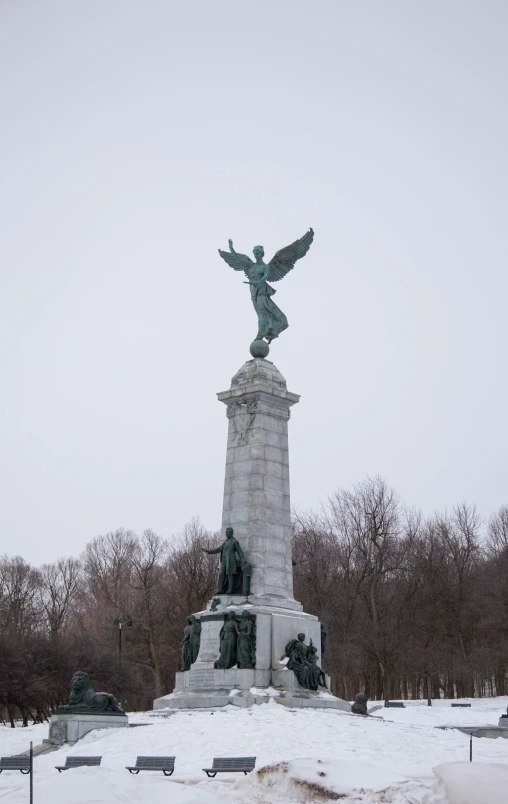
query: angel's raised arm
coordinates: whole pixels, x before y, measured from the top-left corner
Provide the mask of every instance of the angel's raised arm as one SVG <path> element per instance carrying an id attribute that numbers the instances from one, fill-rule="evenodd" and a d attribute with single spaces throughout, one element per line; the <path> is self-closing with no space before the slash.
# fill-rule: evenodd
<path id="1" fill-rule="evenodd" d="M 237 253 L 234 249 L 232 240 L 230 238 L 229 242 L 230 252 L 219 249 L 219 253 L 226 263 L 236 270 L 242 270 L 245 272 L 254 262 L 246 255 Z"/>

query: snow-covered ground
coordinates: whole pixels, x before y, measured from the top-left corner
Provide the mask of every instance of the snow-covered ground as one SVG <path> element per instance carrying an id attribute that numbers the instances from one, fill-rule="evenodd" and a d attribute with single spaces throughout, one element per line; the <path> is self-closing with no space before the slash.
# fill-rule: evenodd
<path id="1" fill-rule="evenodd" d="M 474 699 L 470 709 L 451 708 L 450 701 L 435 702 L 430 709 L 425 702 L 408 702 L 405 709 L 380 709 L 369 719 L 338 711 L 314 710 L 290 710 L 273 702 L 247 710 L 230 707 L 221 711 L 179 712 L 165 718 L 146 713 L 129 715 L 136 728 L 92 732 L 74 746 L 34 758 L 34 801 L 38 804 L 171 804 L 220 804 L 269 802 L 273 804 L 332 800 L 404 804 L 508 804 L 508 739 L 473 739 L 473 764 L 469 764 L 469 737 L 460 731 L 435 728 L 444 725 L 495 725 L 508 706 L 508 698 Z M 256 755 L 258 772 L 245 777 L 230 775 L 208 779 L 201 769 L 210 765 L 214 756 Z M 13 729 L 0 726 L 0 755 L 11 755 L 28 749 L 30 740 L 36 745 L 47 736 L 48 725 Z M 124 768 L 135 761 L 137 755 L 176 755 L 175 774 L 170 778 L 150 772 L 132 776 Z M 14 771 L 0 774 L 0 799 L 16 804 L 27 801 L 29 778 Z M 103 755 L 101 768 L 80 768 L 59 774 L 53 766 L 64 763 L 66 755 Z M 488 768 L 484 763 L 498 763 Z M 441 765 L 437 775 L 432 770 Z"/>

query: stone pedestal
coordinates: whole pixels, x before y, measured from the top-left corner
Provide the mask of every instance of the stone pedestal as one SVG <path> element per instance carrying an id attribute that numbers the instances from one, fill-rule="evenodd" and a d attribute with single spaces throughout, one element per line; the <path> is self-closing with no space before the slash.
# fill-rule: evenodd
<path id="1" fill-rule="evenodd" d="M 222 532 L 231 525 L 252 567 L 251 594 L 256 597 L 282 599 L 294 609 L 301 609 L 301 605 L 293 601 L 293 588 L 289 476 L 288 423 L 290 416 L 290 407 L 299 401 L 299 396 L 287 391 L 286 381 L 276 367 L 267 360 L 255 359 L 246 363 L 234 376 L 229 390 L 218 394 L 218 399 L 226 405 L 229 422 L 222 521 Z"/>
<path id="2" fill-rule="evenodd" d="M 228 435 L 222 521 L 222 533 L 231 526 L 251 569 L 250 595 L 215 595 L 220 602 L 212 613 L 210 600 L 207 610 L 194 615 L 201 620 L 201 637 L 199 655 L 190 670 L 176 675 L 175 692 L 154 701 L 154 709 L 204 708 L 228 705 L 247 706 L 273 699 L 286 705 L 349 709 L 351 705 L 326 692 L 313 692 L 300 687 L 293 672 L 286 669 L 285 645 L 301 633 L 317 647 L 319 666 L 321 650 L 321 626 L 316 616 L 303 612 L 302 604 L 294 600 L 290 508 L 288 426 L 291 406 L 299 402 L 299 396 L 288 391 L 284 377 L 272 363 L 263 359 L 254 359 L 247 362 L 234 376 L 229 390 L 218 394 L 218 399 L 227 406 Z M 220 650 L 220 631 L 224 623 L 224 615 L 231 611 L 240 615 L 245 608 L 256 620 L 256 670 L 237 669 L 217 670 L 213 667 Z"/>
<path id="3" fill-rule="evenodd" d="M 68 743 L 72 745 L 89 732 L 96 729 L 113 728 L 124 728 L 129 726 L 128 717 L 124 714 L 106 714 L 99 712 L 92 714 L 56 714 L 52 715 L 50 723 L 48 742 L 57 745 Z"/>

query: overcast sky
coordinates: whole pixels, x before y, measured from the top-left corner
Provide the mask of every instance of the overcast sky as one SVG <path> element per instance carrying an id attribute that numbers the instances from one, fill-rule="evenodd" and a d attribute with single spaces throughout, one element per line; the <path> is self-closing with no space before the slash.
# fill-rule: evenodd
<path id="1" fill-rule="evenodd" d="M 254 244 L 263 243 L 268 258 L 313 226 L 316 238 L 310 252 L 277 287 L 276 300 L 291 325 L 272 346 L 270 356 L 301 400 L 290 421 L 292 504 L 301 508 L 320 505 L 336 488 L 379 473 L 424 514 L 468 500 L 485 516 L 508 500 L 507 420 L 508 4 L 502 0 L 255 0 L 75 0 L 0 0 L 1 281 L 0 290 L 0 552 L 18 553 L 36 564 L 79 552 L 90 538 L 120 526 L 172 536 L 195 514 L 211 529 L 220 527 L 227 429 L 226 408 L 215 399 L 247 358 L 258 325 L 242 275 L 229 268 L 216 254 L 232 237 L 236 249 L 249 255 Z"/>

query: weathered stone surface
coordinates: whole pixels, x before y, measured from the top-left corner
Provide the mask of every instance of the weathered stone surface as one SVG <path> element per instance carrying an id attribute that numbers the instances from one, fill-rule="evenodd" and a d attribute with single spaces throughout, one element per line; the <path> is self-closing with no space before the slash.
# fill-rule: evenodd
<path id="1" fill-rule="evenodd" d="M 72 745 L 89 732 L 96 729 L 113 728 L 124 728 L 129 726 L 128 716 L 124 714 L 117 715 L 113 717 L 98 713 L 94 714 L 55 714 L 51 717 L 48 741 L 55 744 L 59 744 L 68 743 Z"/>
<path id="2" fill-rule="evenodd" d="M 348 712 L 352 711 L 350 703 L 325 692 L 315 692 L 307 690 L 301 689 L 295 692 L 288 691 L 283 693 L 278 697 L 274 699 L 276 703 L 292 708 L 305 708 L 334 709 Z"/>
<path id="3" fill-rule="evenodd" d="M 314 692 L 301 688 L 294 680 L 294 673 L 285 672 L 285 677 L 288 682 L 287 687 L 283 684 L 278 684 L 276 689 L 268 689 L 268 685 L 257 683 L 249 688 L 242 688 L 237 685 L 229 689 L 198 690 L 184 689 L 158 699 L 154 701 L 154 710 L 165 710 L 192 709 L 199 708 L 212 709 L 224 707 L 230 705 L 245 707 L 267 703 L 271 701 L 292 708 L 337 709 L 348 712 L 352 710 L 350 704 L 326 692 Z"/>
<path id="4" fill-rule="evenodd" d="M 251 594 L 257 598 L 268 596 L 293 601 L 289 480 L 288 469 L 289 461 L 287 424 L 290 413 L 289 408 L 299 400 L 298 396 L 287 391 L 286 382 L 276 367 L 267 360 L 249 360 L 233 378 L 230 390 L 218 395 L 219 400 L 227 404 L 229 424 L 223 507 L 223 529 L 232 526 L 252 567 Z"/>

